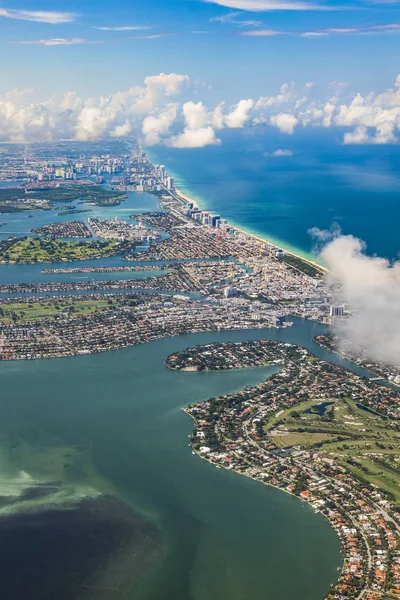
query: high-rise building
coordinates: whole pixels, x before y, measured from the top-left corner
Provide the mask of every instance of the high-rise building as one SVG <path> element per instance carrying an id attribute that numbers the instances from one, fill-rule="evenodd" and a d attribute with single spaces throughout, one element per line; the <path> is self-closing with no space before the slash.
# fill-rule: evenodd
<path id="1" fill-rule="evenodd" d="M 330 316 L 333 317 L 339 317 L 344 315 L 344 306 L 342 305 L 340 306 L 330 306 Z"/>

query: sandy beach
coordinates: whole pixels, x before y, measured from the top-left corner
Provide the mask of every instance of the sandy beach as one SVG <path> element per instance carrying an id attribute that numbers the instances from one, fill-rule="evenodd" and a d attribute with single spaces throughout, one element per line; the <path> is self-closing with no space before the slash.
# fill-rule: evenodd
<path id="1" fill-rule="evenodd" d="M 282 250 L 287 254 L 295 257 L 310 264 L 311 265 L 325 273 L 328 272 L 327 268 L 301 255 L 288 250 L 281 245 Z M 265 238 L 256 235 L 236 226 L 233 227 L 238 231 L 246 235 L 263 244 L 267 244 L 275 246 L 276 244 L 272 242 Z M 192 203 L 194 208 L 199 208 L 198 202 L 194 199 L 190 197 L 177 188 L 176 193 L 182 198 L 189 203 Z"/>
<path id="2" fill-rule="evenodd" d="M 194 199 L 190 197 L 181 191 L 180 189 L 176 188 L 176 192 L 178 195 L 189 203 L 192 203 L 194 208 L 199 208 L 198 202 Z"/>

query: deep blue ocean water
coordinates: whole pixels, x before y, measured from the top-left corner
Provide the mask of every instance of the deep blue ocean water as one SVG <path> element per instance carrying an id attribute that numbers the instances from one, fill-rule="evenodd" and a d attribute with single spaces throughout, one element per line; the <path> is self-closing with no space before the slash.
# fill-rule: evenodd
<path id="1" fill-rule="evenodd" d="M 155 161 L 164 165 L 176 178 L 176 186 L 198 200 L 201 209 L 209 209 L 236 224 L 279 244 L 308 256 L 312 252 L 314 243 L 308 231 L 312 227 L 327 229 L 337 222 L 345 234 L 352 234 L 367 242 L 368 253 L 380 255 L 391 259 L 396 258 L 400 249 L 399 227 L 400 221 L 400 148 L 393 145 L 370 145 L 344 146 L 342 142 L 344 132 L 340 130 L 298 129 L 293 136 L 283 135 L 270 128 L 227 130 L 220 133 L 221 145 L 198 149 L 150 148 L 149 155 Z M 270 154 L 278 149 L 289 149 L 294 156 L 274 157 Z"/>

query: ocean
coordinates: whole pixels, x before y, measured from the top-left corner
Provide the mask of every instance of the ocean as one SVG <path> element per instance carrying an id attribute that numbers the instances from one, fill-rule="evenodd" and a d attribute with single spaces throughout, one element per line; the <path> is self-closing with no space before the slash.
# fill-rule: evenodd
<path id="1" fill-rule="evenodd" d="M 347 146 L 342 144 L 343 132 L 317 129 L 298 130 L 293 136 L 280 134 L 270 128 L 246 129 L 221 131 L 221 145 L 195 149 L 177 149 L 165 147 L 148 148 L 149 155 L 152 160 L 165 165 L 176 180 L 176 186 L 199 202 L 200 208 L 210 210 L 234 224 L 309 258 L 314 256 L 314 241 L 308 230 L 312 228 L 329 229 L 335 224 L 339 225 L 344 234 L 352 234 L 367 243 L 367 252 L 396 260 L 399 251 L 398 226 L 400 219 L 400 148 L 392 145 L 369 145 Z M 292 156 L 272 156 L 277 149 L 290 150 Z"/>

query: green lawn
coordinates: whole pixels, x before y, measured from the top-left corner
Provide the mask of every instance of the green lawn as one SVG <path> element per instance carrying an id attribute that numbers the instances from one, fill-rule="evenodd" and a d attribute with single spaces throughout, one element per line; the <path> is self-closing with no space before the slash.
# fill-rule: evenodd
<path id="1" fill-rule="evenodd" d="M 0 253 L 0 263 L 22 263 L 20 264 L 47 262 L 72 261 L 101 257 L 117 254 L 123 246 L 121 242 L 113 241 L 96 241 L 86 242 L 74 241 L 68 242 L 60 240 L 49 239 L 21 238 L 6 250 Z"/>
<path id="2" fill-rule="evenodd" d="M 67 314 L 71 316 L 87 315 L 99 311 L 105 310 L 114 306 L 118 306 L 125 302 L 123 298 L 116 297 L 112 299 L 106 298 L 97 300 L 90 299 L 74 300 L 73 302 L 61 301 L 49 301 L 26 303 L 18 302 L 0 305 L 0 323 L 9 323 L 16 322 L 20 323 L 26 321 L 53 317 L 56 315 L 63 315 Z"/>
<path id="3" fill-rule="evenodd" d="M 265 427 L 267 431 L 272 431 L 271 439 L 278 447 L 287 447 L 298 445 L 305 447 L 318 443 L 322 444 L 318 449 L 322 454 L 330 456 L 359 477 L 392 494 L 400 503 L 400 432 L 395 424 L 360 409 L 352 399 L 317 399 L 313 398 L 284 411 L 278 416 L 272 417 Z M 333 405 L 328 410 L 323 417 L 314 412 L 304 415 L 304 411 L 325 401 L 332 401 Z M 343 437 L 342 441 L 337 441 L 337 436 Z M 277 430 L 284 434 L 276 435 Z M 331 419 L 325 417 L 330 413 Z M 299 427 L 304 431 L 296 431 Z"/>

